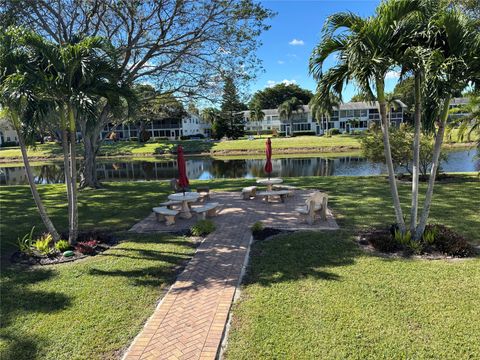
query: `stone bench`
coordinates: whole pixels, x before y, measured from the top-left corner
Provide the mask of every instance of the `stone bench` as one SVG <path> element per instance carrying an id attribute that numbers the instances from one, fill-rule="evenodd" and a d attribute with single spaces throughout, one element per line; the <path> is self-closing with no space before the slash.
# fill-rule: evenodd
<path id="1" fill-rule="evenodd" d="M 210 188 L 207 186 L 198 186 L 196 189 L 196 190 L 200 195 L 199 201 L 203 202 L 206 200 L 210 199 Z"/>
<path id="2" fill-rule="evenodd" d="M 257 186 L 250 186 L 242 189 L 242 195 L 244 200 L 248 200 L 252 197 L 255 197 L 256 195 Z"/>
<path id="3" fill-rule="evenodd" d="M 219 208 L 220 207 L 218 202 L 213 202 L 211 203 L 207 203 L 202 206 L 192 208 L 192 211 L 196 213 L 199 220 L 202 219 L 202 220 L 206 219 L 207 216 L 212 217 L 217 215 L 217 212 Z"/>
<path id="4" fill-rule="evenodd" d="M 280 198 L 281 202 L 284 202 L 286 197 L 289 196 L 290 192 L 291 191 L 285 190 L 272 191 L 274 190 L 270 191 L 263 191 L 258 193 L 258 196 L 263 197 L 268 203 L 270 198 L 270 197 L 277 196 Z"/>
<path id="5" fill-rule="evenodd" d="M 178 210 L 169 209 L 166 207 L 156 207 L 151 210 L 156 214 L 157 220 L 158 221 L 160 222 L 164 220 L 167 226 L 172 225 L 175 223 L 175 216 L 179 214 Z"/>

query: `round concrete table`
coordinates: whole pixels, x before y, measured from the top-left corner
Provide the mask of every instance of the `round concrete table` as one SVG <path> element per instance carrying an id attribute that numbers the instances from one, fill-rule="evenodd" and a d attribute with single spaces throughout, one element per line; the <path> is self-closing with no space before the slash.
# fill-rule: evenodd
<path id="1" fill-rule="evenodd" d="M 272 191 L 272 186 L 275 184 L 279 184 L 283 183 L 283 179 L 279 178 L 269 178 L 271 179 L 266 178 L 264 179 L 257 179 L 257 184 L 266 185 L 267 185 L 267 191 Z"/>
<path id="2" fill-rule="evenodd" d="M 168 196 L 168 199 L 172 201 L 181 201 L 182 203 L 182 207 L 180 213 L 180 217 L 187 219 L 190 219 L 192 216 L 188 203 L 193 202 L 198 200 L 200 196 L 200 194 L 196 192 L 187 192 L 183 193 L 178 193 L 172 194 Z"/>

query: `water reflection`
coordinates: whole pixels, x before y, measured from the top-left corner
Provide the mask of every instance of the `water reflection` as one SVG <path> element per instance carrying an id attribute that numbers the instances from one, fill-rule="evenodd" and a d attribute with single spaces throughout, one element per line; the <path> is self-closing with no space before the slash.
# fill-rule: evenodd
<path id="1" fill-rule="evenodd" d="M 318 176 L 335 176 L 342 175 L 349 176 L 378 175 L 386 172 L 385 165 L 378 163 L 372 163 L 359 156 L 347 156 L 335 158 L 312 157 L 296 158 L 281 158 L 272 160 L 273 170 L 272 176 L 287 177 Z M 175 160 L 159 160 L 157 161 L 99 162 L 97 170 L 98 178 L 103 181 L 139 181 L 167 179 L 177 177 L 177 165 Z M 219 178 L 252 178 L 265 176 L 263 169 L 264 165 L 264 159 L 252 159 L 226 160 L 207 158 L 188 158 L 187 163 L 188 178 L 205 180 Z M 442 164 L 442 170 L 450 172 L 480 171 L 480 161 L 475 158 L 476 150 L 462 150 L 448 153 L 447 161 Z M 35 180 L 38 184 L 57 183 L 64 183 L 63 167 L 61 163 L 33 166 Z M 10 167 L 8 168 L 0 168 L 0 184 L 7 185 L 26 184 L 27 182 L 23 167 Z"/>

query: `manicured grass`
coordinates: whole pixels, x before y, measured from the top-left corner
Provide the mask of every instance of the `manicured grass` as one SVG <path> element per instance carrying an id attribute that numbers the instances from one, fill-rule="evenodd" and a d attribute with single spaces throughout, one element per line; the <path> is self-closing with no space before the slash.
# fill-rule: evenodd
<path id="1" fill-rule="evenodd" d="M 118 358 L 118 351 L 125 347 L 140 330 L 144 321 L 150 316 L 163 289 L 174 280 L 175 267 L 181 265 L 190 258 L 194 250 L 194 245 L 185 238 L 159 235 L 137 236 L 124 234 L 121 244 L 93 258 L 68 264 L 49 266 L 27 270 L 12 266 L 2 270 L 1 284 L 2 292 L 1 306 L 2 322 L 0 349 L 0 358 L 5 360 L 38 359 L 111 359 Z"/>
<path id="2" fill-rule="evenodd" d="M 233 321 L 227 348 L 227 359 L 473 359 L 480 355 L 480 305 L 480 259 L 453 262 L 443 261 L 385 259 L 364 254 L 352 243 L 353 233 L 348 231 L 316 233 L 299 233 L 257 243 L 253 246 L 250 265 L 239 303 L 234 306 Z"/>
<path id="3" fill-rule="evenodd" d="M 350 241 L 357 228 L 393 222 L 393 213 L 387 181 L 384 177 L 311 177 L 285 179 L 287 183 L 307 188 L 318 188 L 330 193 L 330 204 L 343 230 L 333 237 L 321 235 L 295 235 L 284 242 L 264 242 L 273 248 L 263 251 L 260 244 L 255 245 L 252 258 L 251 285 L 247 286 L 244 299 L 236 311 L 236 323 L 228 356 L 234 358 L 252 358 L 253 351 L 267 358 L 277 350 L 277 359 L 288 353 L 300 357 L 303 352 L 294 353 L 289 351 L 305 349 L 305 354 L 319 354 L 316 339 L 321 329 L 312 316 L 325 303 L 318 292 L 323 290 L 323 278 L 310 275 L 315 271 L 331 273 L 337 287 L 325 299 L 348 296 L 351 284 L 353 297 L 370 296 L 372 291 L 394 309 L 389 313 L 386 305 L 379 318 L 371 320 L 376 332 L 382 321 L 387 322 L 383 349 L 397 355 L 412 334 L 401 335 L 388 346 L 386 338 L 392 331 L 403 331 L 399 324 L 404 317 L 389 319 L 398 312 L 412 315 L 412 329 L 416 328 L 416 313 L 423 332 L 418 333 L 426 338 L 429 330 L 423 319 L 434 319 L 421 309 L 428 307 L 438 310 L 442 306 L 449 311 L 441 326 L 450 325 L 462 335 L 469 329 L 469 320 L 478 319 L 477 310 L 468 307 L 478 282 L 478 260 L 455 263 L 439 262 L 387 261 L 368 257 L 357 252 Z M 0 358 L 5 359 L 85 359 L 116 358 L 118 350 L 126 346 L 152 311 L 164 287 L 174 278 L 174 268 L 190 257 L 194 250 L 187 239 L 171 236 L 135 236 L 121 232 L 124 242 L 119 246 L 93 258 L 69 264 L 37 268 L 29 270 L 8 264 L 7 255 L 13 251 L 15 240 L 37 225 L 37 232 L 44 231 L 27 186 L 1 186 L 0 191 L 0 229 L 3 260 L 1 276 L 2 332 L 4 340 L 0 348 Z M 80 229 L 103 228 L 115 232 L 125 230 L 149 214 L 153 206 L 164 200 L 169 188 L 166 182 L 106 183 L 105 189 L 81 191 L 79 195 Z M 445 223 L 468 237 L 472 242 L 480 244 L 478 231 L 480 216 L 475 195 L 480 193 L 480 183 L 475 175 L 456 175 L 452 181 L 436 185 L 431 220 Z M 67 217 L 64 185 L 42 185 L 39 189 L 54 223 L 64 231 Z M 252 302 L 257 314 L 250 310 L 248 300 L 257 301 L 257 287 L 256 267 L 264 263 L 271 272 L 258 288 L 268 292 L 271 308 L 260 308 Z M 417 272 L 420 283 L 431 281 L 438 284 L 438 295 L 415 290 L 422 296 L 407 301 L 404 309 L 400 300 L 405 291 L 413 289 Z M 250 179 L 232 180 L 192 181 L 192 187 L 206 183 L 213 189 L 238 190 L 254 182 Z M 356 353 L 349 346 L 351 338 L 340 331 L 340 358 Z M 283 303 L 282 315 L 292 323 L 281 333 L 273 322 L 283 323 L 275 309 L 278 303 Z M 362 330 L 359 336 L 371 336 L 365 319 L 352 317 L 355 321 L 351 327 Z M 335 341 L 328 337 L 345 328 L 347 320 L 342 318 L 340 329 L 329 328 L 327 337 L 318 337 L 327 345 Z M 409 183 L 400 184 L 400 193 L 407 213 Z M 405 286 L 396 285 L 399 274 L 410 279 Z M 325 308 L 324 312 L 332 319 L 337 309 Z M 255 316 L 266 319 L 269 326 L 257 323 Z M 418 299 L 420 309 L 411 309 L 410 303 Z M 477 349 L 459 342 L 466 352 Z M 374 316 L 375 309 L 367 307 L 367 314 Z M 451 293 L 439 299 L 447 291 L 456 292 L 458 299 Z M 349 314 L 352 308 L 345 305 L 344 312 Z M 350 274 L 358 276 L 343 283 Z M 391 284 L 393 291 L 381 292 Z M 366 274 L 364 283 L 360 287 L 362 274 Z M 256 328 L 265 331 L 265 335 L 254 331 Z M 474 328 L 469 334 L 479 337 Z M 424 289 L 430 289 L 434 284 L 427 284 Z M 354 308 L 353 316 L 361 311 Z M 284 255 L 292 248 L 290 257 Z M 443 264 L 437 269 L 433 264 Z M 466 283 L 471 287 L 465 291 Z"/>
<path id="4" fill-rule="evenodd" d="M 343 229 L 337 232 L 301 233 L 287 235 L 254 244 L 251 251 L 251 258 L 240 300 L 234 307 L 232 328 L 229 337 L 226 359 L 270 359 L 275 358 L 316 359 L 404 359 L 458 359 L 474 358 L 480 351 L 480 329 L 477 325 L 480 321 L 480 287 L 476 286 L 480 281 L 480 259 L 453 261 L 442 260 L 436 261 L 396 259 L 387 259 L 365 254 L 353 242 L 356 232 L 361 228 L 393 222 L 391 202 L 385 178 L 379 177 L 361 178 L 355 177 L 332 182 L 323 177 L 318 187 L 330 193 L 330 203 Z M 475 176 L 458 175 L 453 181 L 436 184 L 431 221 L 444 223 L 468 237 L 474 244 L 480 244 L 478 230 L 480 223 L 479 203 L 474 194 L 480 194 L 480 183 Z M 400 193 L 404 205 L 408 202 L 409 184 L 400 184 Z M 317 186 L 309 179 L 296 179 L 294 183 L 306 187 Z M 420 190 L 425 191 L 425 183 Z"/>

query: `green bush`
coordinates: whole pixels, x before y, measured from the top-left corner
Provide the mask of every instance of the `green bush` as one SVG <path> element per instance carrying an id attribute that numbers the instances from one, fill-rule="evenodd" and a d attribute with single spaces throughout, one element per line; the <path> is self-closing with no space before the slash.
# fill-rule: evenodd
<path id="1" fill-rule="evenodd" d="M 210 220 L 200 220 L 195 224 L 191 227 L 190 231 L 193 236 L 204 236 L 209 234 L 213 232 L 216 228 L 214 223 Z"/>
<path id="2" fill-rule="evenodd" d="M 260 232 L 261 231 L 265 228 L 264 227 L 262 223 L 263 222 L 258 221 L 254 223 L 251 228 L 252 233 Z"/>
<path id="3" fill-rule="evenodd" d="M 339 135 L 341 133 L 339 129 L 335 128 L 328 130 L 328 135 L 332 136 L 333 135 Z"/>
<path id="4" fill-rule="evenodd" d="M 60 252 L 63 252 L 68 250 L 70 249 L 70 245 L 69 245 L 68 241 L 64 240 L 60 240 L 55 244 L 55 248 Z"/>
<path id="5" fill-rule="evenodd" d="M 293 136 L 312 136 L 316 135 L 315 131 L 297 131 L 299 132 L 294 132 Z"/>
<path id="6" fill-rule="evenodd" d="M 40 237 L 40 238 L 36 240 L 33 246 L 34 246 L 37 251 L 38 251 L 43 255 L 47 255 L 51 252 L 51 248 L 50 245 L 53 239 L 52 235 L 50 234 L 45 234 Z"/>
<path id="7" fill-rule="evenodd" d="M 17 242 L 18 246 L 20 252 L 27 254 L 31 254 L 32 253 L 33 241 L 33 234 L 35 227 L 32 227 L 31 231 L 25 235 L 22 239 L 18 238 Z"/>

